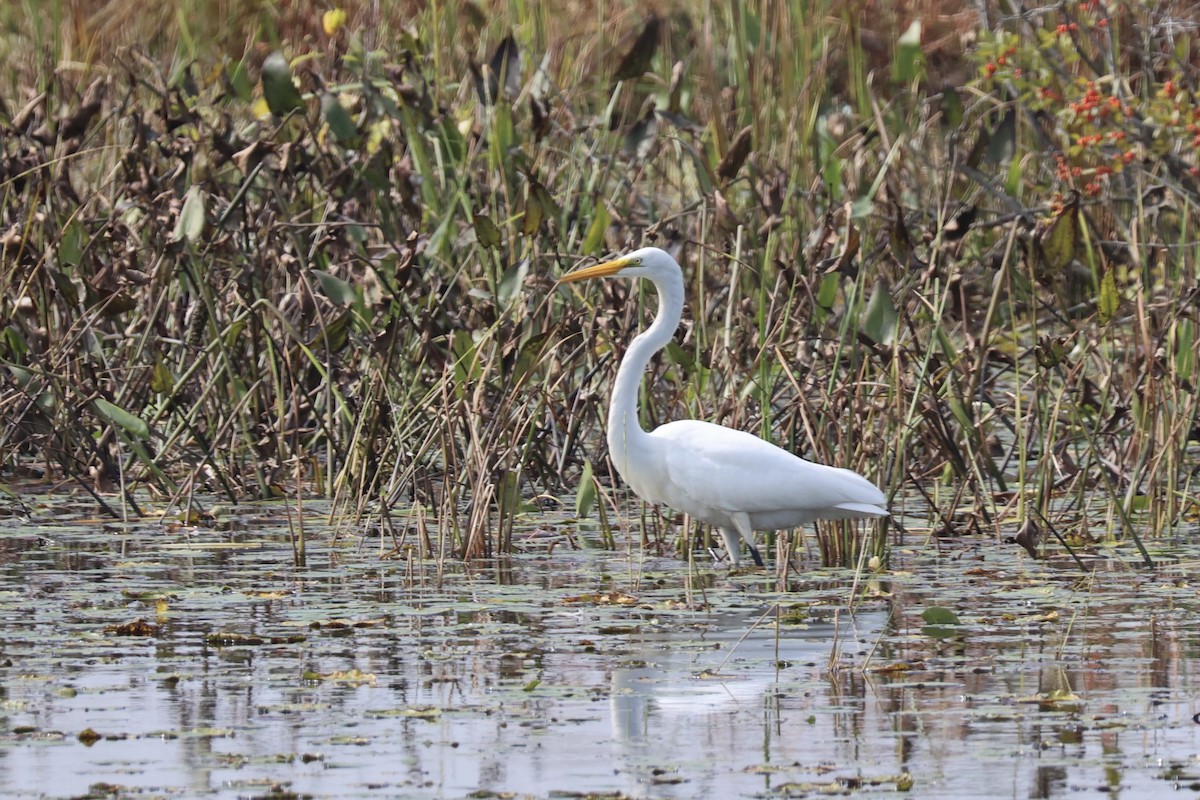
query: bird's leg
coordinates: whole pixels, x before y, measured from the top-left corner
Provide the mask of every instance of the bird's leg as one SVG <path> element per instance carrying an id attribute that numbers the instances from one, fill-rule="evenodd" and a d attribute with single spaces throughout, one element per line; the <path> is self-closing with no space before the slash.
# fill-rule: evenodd
<path id="1" fill-rule="evenodd" d="M 738 568 L 740 561 L 740 544 L 739 537 L 737 533 L 724 528 L 720 528 L 720 533 L 724 541 L 725 545 L 731 564 L 731 568 Z"/>
<path id="2" fill-rule="evenodd" d="M 753 532 L 748 515 L 742 511 L 732 515 L 732 520 L 741 538 L 745 540 L 754 561 L 758 567 L 764 567 L 764 563 L 759 552 L 754 544 Z M 722 533 L 731 552 L 737 552 L 737 536 L 728 533 L 722 528 Z M 735 556 L 735 567 L 737 561 Z"/>

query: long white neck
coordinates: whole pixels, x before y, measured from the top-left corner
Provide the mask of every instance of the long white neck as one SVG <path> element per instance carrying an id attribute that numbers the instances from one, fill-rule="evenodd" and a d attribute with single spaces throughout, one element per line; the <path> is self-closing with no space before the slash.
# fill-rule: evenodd
<path id="1" fill-rule="evenodd" d="M 607 439 L 611 457 L 619 473 L 625 478 L 630 454 L 644 448 L 649 436 L 640 426 L 637 399 L 641 378 L 652 356 L 670 342 L 680 322 L 684 295 L 683 274 L 676 272 L 667 277 L 654 279 L 658 300 L 658 312 L 651 326 L 632 340 L 620 364 L 614 384 L 609 406 Z"/>

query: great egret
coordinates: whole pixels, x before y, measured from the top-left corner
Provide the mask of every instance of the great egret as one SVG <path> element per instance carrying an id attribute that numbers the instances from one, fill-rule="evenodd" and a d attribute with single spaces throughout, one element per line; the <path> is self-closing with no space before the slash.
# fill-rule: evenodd
<path id="1" fill-rule="evenodd" d="M 559 283 L 611 276 L 649 279 L 657 289 L 659 308 L 652 325 L 632 340 L 618 370 L 609 405 L 607 441 L 614 467 L 633 491 L 647 503 L 663 504 L 719 528 L 734 568 L 739 565 L 739 535 L 746 541 L 757 565 L 763 562 L 753 542 L 753 532 L 792 528 L 819 519 L 887 517 L 886 498 L 876 486 L 854 471 L 821 465 L 804 460 L 752 434 L 699 420 L 676 420 L 647 433 L 640 427 L 637 403 L 639 381 L 652 356 L 671 340 L 681 318 L 684 295 L 683 275 L 679 264 L 665 251 L 651 247 L 634 251 L 621 258 L 571 272 L 560 278 Z"/>

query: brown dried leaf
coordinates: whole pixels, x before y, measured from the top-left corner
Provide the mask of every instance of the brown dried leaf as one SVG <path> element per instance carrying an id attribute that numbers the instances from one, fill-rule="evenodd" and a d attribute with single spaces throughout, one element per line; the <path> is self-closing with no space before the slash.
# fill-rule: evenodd
<path id="1" fill-rule="evenodd" d="M 551 124 L 548 110 L 545 104 L 537 98 L 530 94 L 529 100 L 532 124 L 535 140 L 539 142 L 551 132 Z"/>
<path id="2" fill-rule="evenodd" d="M 72 113 L 64 116 L 59 120 L 59 137 L 64 140 L 75 138 L 83 135 L 89 125 L 101 109 L 105 88 L 103 79 L 97 79 L 88 88 L 85 93 L 80 106 Z"/>
<path id="3" fill-rule="evenodd" d="M 1034 559 L 1040 558 L 1040 546 L 1044 537 L 1044 532 L 1031 520 L 1027 519 L 1018 532 L 1013 541 L 1019 545 Z"/>
<path id="4" fill-rule="evenodd" d="M 622 59 L 614 73 L 613 80 L 618 82 L 638 78 L 647 71 L 658 46 L 661 22 L 657 15 L 652 13 L 647 20 L 643 29 L 631 47 Z"/>
<path id="5" fill-rule="evenodd" d="M 747 126 L 740 131 L 719 163 L 717 170 L 718 177 L 724 181 L 732 180 L 740 170 L 749 155 L 752 145 L 752 126 Z"/>
<path id="6" fill-rule="evenodd" d="M 614 592 L 591 593 L 563 598 L 562 603 L 570 605 L 633 605 L 640 601 L 636 596 L 614 591 Z"/>
<path id="7" fill-rule="evenodd" d="M 668 98 L 668 102 L 667 111 L 672 114 L 681 114 L 681 98 L 683 87 L 684 64 L 683 61 L 677 61 L 673 66 Z"/>
<path id="8" fill-rule="evenodd" d="M 631 126 L 624 138 L 624 149 L 627 154 L 640 160 L 648 159 L 656 146 L 659 127 L 656 111 L 652 107 L 646 115 Z"/>
<path id="9" fill-rule="evenodd" d="M 959 211 L 943 228 L 943 240 L 948 241 L 958 241 L 964 237 L 976 219 L 978 207 L 974 204 Z"/>
<path id="10" fill-rule="evenodd" d="M 510 32 L 497 46 L 487 64 L 479 66 L 472 61 L 469 65 L 478 98 L 483 103 L 490 105 L 503 96 L 514 96 L 520 92 L 520 68 L 519 47 Z"/>
<path id="11" fill-rule="evenodd" d="M 835 266 L 829 271 L 848 272 L 860 247 L 860 234 L 847 213 L 846 234 L 844 246 L 836 261 Z"/>
<path id="12" fill-rule="evenodd" d="M 34 121 L 44 117 L 44 111 L 43 107 L 47 96 L 45 92 L 41 92 L 33 97 L 13 116 L 10 124 L 13 130 L 24 131 L 31 127 Z"/>
<path id="13" fill-rule="evenodd" d="M 104 632 L 113 634 L 119 636 L 152 636 L 157 634 L 158 627 L 140 618 L 131 622 L 120 624 L 109 625 L 104 628 Z"/>
<path id="14" fill-rule="evenodd" d="M 718 191 L 714 191 L 714 214 L 717 225 L 722 229 L 732 233 L 736 231 L 743 223 L 736 213 L 732 210 L 722 192 Z"/>
<path id="15" fill-rule="evenodd" d="M 1053 277 L 1067 268 L 1074 259 L 1080 236 L 1079 216 L 1080 196 L 1078 192 L 1073 190 L 1069 201 L 1059 214 L 1052 220 L 1040 238 L 1042 272 L 1045 277 Z"/>
<path id="16" fill-rule="evenodd" d="M 889 242 L 892 255 L 897 264 L 902 268 L 908 269 L 914 254 L 912 241 L 905 222 L 903 210 L 894 199 L 893 204 L 895 215 L 889 231 Z"/>
<path id="17" fill-rule="evenodd" d="M 837 239 L 835 227 L 834 210 L 830 209 L 822 216 L 821 224 L 810 233 L 805 244 L 805 252 L 806 260 L 810 265 L 820 263 L 826 259 Z"/>

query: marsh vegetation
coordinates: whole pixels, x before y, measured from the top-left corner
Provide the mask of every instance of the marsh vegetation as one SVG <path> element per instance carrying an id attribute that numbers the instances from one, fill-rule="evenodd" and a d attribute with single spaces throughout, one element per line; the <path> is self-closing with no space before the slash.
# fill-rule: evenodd
<path id="1" fill-rule="evenodd" d="M 120 518 L 165 512 L 199 520 L 213 502 L 317 494 L 332 498 L 343 520 L 382 526 L 397 543 L 470 557 L 513 551 L 513 523 L 545 499 L 597 488 L 610 526 L 643 527 L 611 484 L 597 433 L 613 355 L 644 316 L 621 285 L 580 297 L 552 287 L 554 278 L 583 258 L 651 242 L 678 251 L 688 270 L 691 320 L 646 383 L 648 423 L 688 415 L 758 432 L 802 455 L 864 471 L 938 536 L 1023 537 L 1027 546 L 1139 542 L 1176 528 L 1193 509 L 1197 139 L 1192 15 L 1184 6 L 1084 3 L 1022 15 L 1000 2 L 983 15 L 903 3 L 885 14 L 871 4 L 660 9 L 651 16 L 620 6 L 458 7 L 350 4 L 322 15 L 286 2 L 239 8 L 197 0 L 142 14 L 123 2 L 10 4 L 4 12 L 3 203 L 3 459 L 10 482 L 64 481 L 92 494 L 103 513 Z"/>
<path id="2" fill-rule="evenodd" d="M 416 796 L 489 791 L 795 795 L 922 787 L 922 796 L 961 797 L 1002 784 L 976 779 L 979 763 L 1036 796 L 1194 784 L 1194 659 L 1200 140 L 1196 9 L 1185 3 L 954 4 L 927 2 L 633 4 L 289 2 L 29 0 L 0 5 L 0 608 L 17 623 L 3 637 L 0 768 L 27 797 L 45 793 L 369 794 L 380 785 Z M 878 529 L 819 524 L 816 536 L 778 536 L 773 573 L 708 570 L 707 530 L 628 497 L 608 466 L 602 435 L 609 383 L 629 335 L 652 315 L 631 285 L 554 286 L 569 268 L 646 243 L 671 251 L 685 268 L 689 306 L 675 342 L 654 360 L 643 386 L 646 426 L 689 416 L 755 432 L 806 458 L 852 468 L 885 489 L 894 518 Z M 49 790 L 22 763 L 80 765 Z M 560 782 L 530 742 L 587 772 Z M 184 768 L 156 773 L 140 748 L 161 733 L 159 754 Z M 666 737 L 680 745 L 660 762 L 645 753 Z M 486 774 L 459 779 L 490 743 Z M 378 775 L 370 765 L 401 760 L 409 771 Z M 876 769 L 858 758 L 885 751 L 896 756 Z M 153 709 L 139 727 L 128 708 Z"/>

